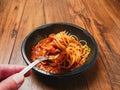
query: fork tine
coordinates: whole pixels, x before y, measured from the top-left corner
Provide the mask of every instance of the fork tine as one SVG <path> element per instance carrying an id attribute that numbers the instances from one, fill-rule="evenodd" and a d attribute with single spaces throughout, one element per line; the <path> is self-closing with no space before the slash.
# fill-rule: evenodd
<path id="1" fill-rule="evenodd" d="M 65 30 L 64 32 L 69 36 L 71 36 L 71 33 L 70 33 Z"/>
<path id="2" fill-rule="evenodd" d="M 29 70 L 37 64 L 43 61 L 48 60 L 48 56 L 44 57 L 42 57 L 36 60 L 30 64 L 28 65 L 30 66 L 28 66 L 21 71 L 20 73 L 21 75 L 25 75 Z"/>
<path id="3" fill-rule="evenodd" d="M 65 30 L 65 32 L 64 30 L 65 34 L 69 35 L 68 34 L 70 33 Z"/>
<path id="4" fill-rule="evenodd" d="M 71 36 L 71 33 L 68 33 L 68 36 Z"/>
<path id="5" fill-rule="evenodd" d="M 67 34 L 69 33 L 65 30 L 64 29 L 65 34 Z"/>

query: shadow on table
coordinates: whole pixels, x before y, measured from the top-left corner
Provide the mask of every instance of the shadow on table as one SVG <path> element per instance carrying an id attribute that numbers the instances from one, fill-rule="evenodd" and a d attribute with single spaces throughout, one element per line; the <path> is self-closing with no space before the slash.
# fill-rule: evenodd
<path id="1" fill-rule="evenodd" d="M 34 74 L 34 78 L 39 80 L 40 82 L 40 83 L 44 84 L 45 87 L 47 87 L 57 90 L 87 90 L 88 88 L 88 82 L 87 84 L 88 81 L 88 77 L 89 79 L 91 82 L 91 83 L 94 82 L 95 78 L 96 80 L 96 74 L 93 74 L 92 78 L 91 76 L 89 78 L 89 74 L 92 75 L 93 72 L 96 72 L 97 74 L 98 69 L 97 71 L 97 67 L 96 69 L 98 63 L 95 63 L 94 66 L 93 66 L 89 69 L 85 71 L 87 72 L 84 72 L 77 76 L 69 78 L 57 79 L 52 78 L 42 77 L 36 74 Z"/>

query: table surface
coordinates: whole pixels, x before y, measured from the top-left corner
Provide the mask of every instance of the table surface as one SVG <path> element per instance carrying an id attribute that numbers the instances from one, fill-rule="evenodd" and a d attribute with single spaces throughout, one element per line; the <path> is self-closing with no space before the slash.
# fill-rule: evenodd
<path id="1" fill-rule="evenodd" d="M 42 79 L 34 73 L 29 77 L 27 78 L 19 90 L 114 90 L 120 90 L 120 1 L 118 0 L 0 0 L 0 63 L 3 64 L 9 64 L 26 65 L 26 64 L 23 59 L 21 53 L 21 46 L 22 42 L 26 36 L 28 34 L 35 28 L 39 26 L 47 23 L 60 22 L 66 22 L 75 24 L 80 26 L 90 32 L 93 36 L 97 42 L 99 50 L 98 57 L 96 63 L 90 68 L 76 77 L 68 79 L 56 80 L 53 79 L 49 80 L 46 78 Z"/>

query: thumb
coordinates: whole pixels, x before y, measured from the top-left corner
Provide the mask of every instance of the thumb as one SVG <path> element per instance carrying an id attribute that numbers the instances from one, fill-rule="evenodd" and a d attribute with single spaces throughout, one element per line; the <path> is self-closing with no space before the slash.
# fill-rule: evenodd
<path id="1" fill-rule="evenodd" d="M 21 86 L 24 81 L 24 76 L 20 75 L 22 74 L 16 73 L 18 74 L 15 74 L 9 77 L 1 82 L 0 83 L 0 90 L 16 90 Z"/>

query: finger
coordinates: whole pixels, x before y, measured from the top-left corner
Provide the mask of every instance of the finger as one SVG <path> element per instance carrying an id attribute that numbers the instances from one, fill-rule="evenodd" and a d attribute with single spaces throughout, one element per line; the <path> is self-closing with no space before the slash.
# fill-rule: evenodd
<path id="1" fill-rule="evenodd" d="M 15 74 L 10 77 L 9 77 L 1 82 L 0 85 L 0 90 L 16 90 L 21 86 L 24 81 L 24 76 L 20 75 L 22 74 L 16 73 L 18 74 Z"/>
<path id="2" fill-rule="evenodd" d="M 21 71 L 21 70 L 25 68 L 25 66 L 19 65 L 14 65 L 2 64 L 4 65 L 0 65 L 0 81 L 8 77 L 9 76 L 10 76 Z M 28 76 L 31 75 L 31 71 L 30 71 L 24 76 Z"/>
<path id="3" fill-rule="evenodd" d="M 21 71 L 24 67 L 25 66 L 17 65 L 13 65 L 3 64 L 1 65 L 0 66 L 0 80 L 8 77 L 9 76 L 14 75 L 12 74 L 17 73 Z"/>

